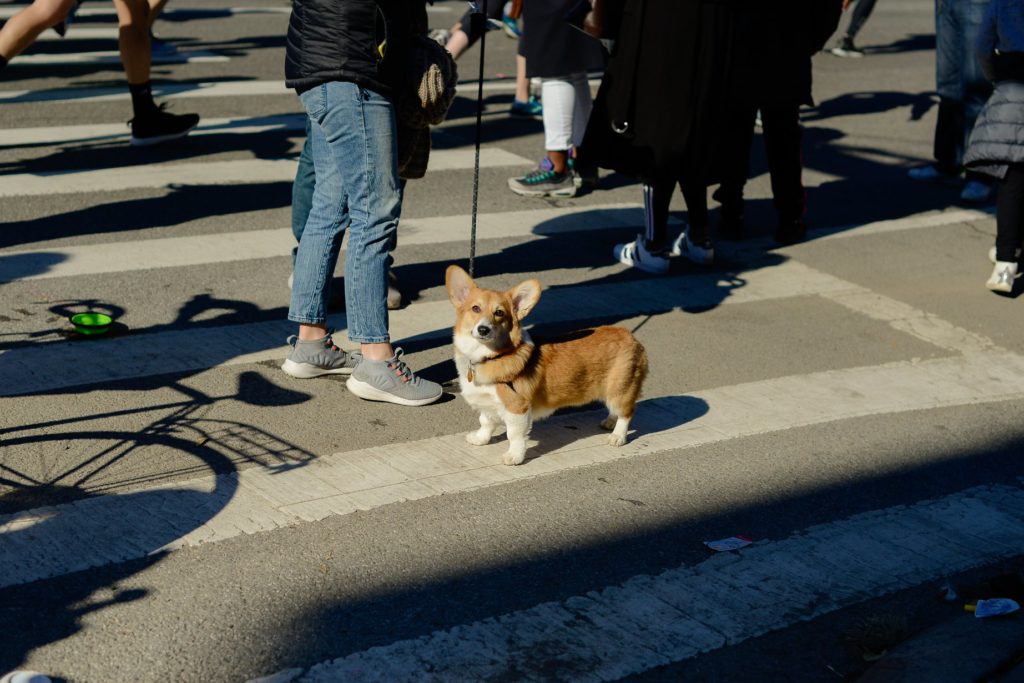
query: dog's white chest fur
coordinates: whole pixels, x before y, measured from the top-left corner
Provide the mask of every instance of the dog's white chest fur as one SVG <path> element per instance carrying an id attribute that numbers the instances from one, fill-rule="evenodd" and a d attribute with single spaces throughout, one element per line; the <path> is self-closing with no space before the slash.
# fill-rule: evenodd
<path id="1" fill-rule="evenodd" d="M 459 377 L 461 394 L 470 406 L 479 412 L 486 412 L 495 416 L 504 411 L 504 407 L 498 396 L 496 385 L 479 385 L 469 380 L 470 360 L 460 352 L 455 359 Z"/>

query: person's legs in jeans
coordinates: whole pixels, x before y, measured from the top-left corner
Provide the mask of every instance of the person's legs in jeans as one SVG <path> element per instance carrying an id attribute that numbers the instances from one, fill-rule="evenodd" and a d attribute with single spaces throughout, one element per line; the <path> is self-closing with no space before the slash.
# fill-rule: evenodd
<path id="1" fill-rule="evenodd" d="M 933 153 L 937 170 L 946 175 L 954 176 L 959 174 L 963 148 L 964 112 L 963 64 L 965 56 L 956 4 L 964 0 L 936 0 L 935 6 L 936 26 L 936 89 L 940 99 L 934 139 Z"/>
<path id="2" fill-rule="evenodd" d="M 311 121 L 312 148 L 316 177 L 312 207 L 299 245 L 289 319 L 301 324 L 299 339 L 316 339 L 325 330 L 327 285 L 339 252 L 346 210 L 349 218 L 349 246 L 346 252 L 346 303 L 350 340 L 361 343 L 365 357 L 380 360 L 393 355 L 389 342 L 386 297 L 387 268 L 391 259 L 389 252 L 395 237 L 401 202 L 395 156 L 395 123 L 393 106 L 386 98 L 348 82 L 331 82 L 301 94 Z"/>
<path id="3" fill-rule="evenodd" d="M 294 354 L 313 355 L 333 364 L 345 353 L 333 346 L 326 330 L 327 286 L 338 256 L 346 211 L 349 219 L 349 238 L 345 262 L 348 338 L 360 344 L 361 357 L 347 382 L 348 390 L 362 398 L 411 405 L 425 405 L 442 396 L 441 386 L 414 375 L 390 343 L 386 302 L 387 276 L 400 213 L 402 195 L 397 171 L 396 126 L 393 105 L 387 98 L 349 82 L 329 82 L 300 95 L 311 121 L 312 151 L 316 175 L 313 203 L 299 246 L 289 319 L 300 324 Z"/>
<path id="4" fill-rule="evenodd" d="M 306 138 L 298 162 L 297 172 L 293 183 L 292 194 L 291 226 L 296 245 L 292 250 L 293 266 L 300 242 L 312 205 L 316 181 L 316 175 L 312 152 L 312 143 L 311 122 L 307 115 L 306 120 Z"/>
<path id="5" fill-rule="evenodd" d="M 960 25 L 964 59 L 962 65 L 962 77 L 964 97 L 964 114 L 960 145 L 961 157 L 966 149 L 977 118 L 992 92 L 992 85 L 982 72 L 975 49 L 989 0 L 960 0 L 961 17 Z M 974 201 L 987 201 L 994 183 L 990 175 L 968 171 L 965 175 L 970 184 L 981 184 L 989 188 L 987 192 L 982 189 L 979 194 L 969 199 L 966 187 L 962 199 Z"/>

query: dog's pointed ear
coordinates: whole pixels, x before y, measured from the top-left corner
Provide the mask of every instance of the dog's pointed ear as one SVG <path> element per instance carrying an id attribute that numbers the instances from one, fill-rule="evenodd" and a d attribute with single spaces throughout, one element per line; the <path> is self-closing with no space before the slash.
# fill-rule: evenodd
<path id="1" fill-rule="evenodd" d="M 456 265 L 450 265 L 446 271 L 446 287 L 451 301 L 456 308 L 460 307 L 467 299 L 471 290 L 475 287 L 475 283 L 466 271 Z"/>
<path id="2" fill-rule="evenodd" d="M 541 293 L 541 285 L 539 281 L 535 279 L 531 279 L 523 282 L 517 285 L 511 290 L 508 293 L 512 301 L 513 310 L 518 320 L 522 320 L 534 307 L 538 301 Z"/>

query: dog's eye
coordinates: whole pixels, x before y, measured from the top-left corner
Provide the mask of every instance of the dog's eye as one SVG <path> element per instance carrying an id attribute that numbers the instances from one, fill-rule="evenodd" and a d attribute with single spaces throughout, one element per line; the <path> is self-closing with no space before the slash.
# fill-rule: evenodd
<path id="1" fill-rule="evenodd" d="M 498 309 L 494 312 L 494 317 L 499 319 L 503 317 L 505 314 L 504 310 Z"/>
<path id="2" fill-rule="evenodd" d="M 473 313 L 479 313 L 481 312 L 481 308 L 477 305 L 473 305 L 471 309 Z"/>

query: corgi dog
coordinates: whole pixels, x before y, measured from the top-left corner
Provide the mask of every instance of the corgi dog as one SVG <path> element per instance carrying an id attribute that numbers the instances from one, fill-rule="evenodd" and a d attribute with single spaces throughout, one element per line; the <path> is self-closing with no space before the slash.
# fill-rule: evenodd
<path id="1" fill-rule="evenodd" d="M 558 342 L 535 344 L 521 322 L 540 300 L 541 284 L 535 279 L 526 280 L 506 292 L 480 288 L 461 267 L 453 265 L 446 270 L 446 288 L 457 315 L 454 330 L 454 353 L 463 398 L 479 413 L 479 429 L 466 435 L 467 442 L 476 445 L 488 444 L 496 428 L 504 423 L 510 447 L 502 458 L 506 466 L 524 463 L 532 421 L 546 416 L 563 407 L 584 405 L 596 401 L 604 402 L 610 414 L 600 425 L 612 432 L 607 439 L 612 446 L 623 446 L 648 369 L 646 350 L 628 330 L 608 325 L 582 331 Z"/>

